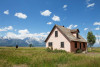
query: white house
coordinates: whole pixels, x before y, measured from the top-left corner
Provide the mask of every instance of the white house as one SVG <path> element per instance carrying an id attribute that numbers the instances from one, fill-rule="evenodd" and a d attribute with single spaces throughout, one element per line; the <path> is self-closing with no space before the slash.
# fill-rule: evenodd
<path id="1" fill-rule="evenodd" d="M 87 43 L 85 39 L 81 36 L 79 34 L 79 30 L 77 29 L 73 29 L 73 30 L 66 28 L 63 26 L 55 25 L 48 36 L 45 41 L 46 43 L 46 47 L 52 47 L 54 51 L 54 49 L 56 49 L 60 50 L 64 50 L 68 52 L 76 52 L 77 49 L 83 49 L 81 50 L 85 51 L 87 47 Z"/>

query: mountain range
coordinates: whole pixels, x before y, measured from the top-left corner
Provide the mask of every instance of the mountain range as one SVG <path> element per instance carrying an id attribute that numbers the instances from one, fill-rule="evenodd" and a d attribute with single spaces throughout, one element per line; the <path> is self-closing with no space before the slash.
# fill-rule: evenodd
<path id="1" fill-rule="evenodd" d="M 45 37 L 38 37 L 40 38 L 32 37 L 28 37 L 23 39 L 19 39 L 9 38 L 0 37 L 0 46 L 13 47 L 15 47 L 17 45 L 21 47 L 29 47 L 29 44 L 32 44 L 32 46 L 37 47 L 45 47 L 45 41 L 44 43 Z M 93 47 L 100 47 L 100 44 L 94 44 Z"/>
<path id="2" fill-rule="evenodd" d="M 44 47 L 45 45 L 45 41 L 44 43 L 45 38 L 44 37 L 38 38 L 30 38 L 28 37 L 24 39 L 20 39 L 6 38 L 0 37 L 0 46 L 2 46 L 13 47 L 17 45 L 21 47 L 28 47 L 29 45 L 30 44 L 31 44 L 35 47 Z"/>

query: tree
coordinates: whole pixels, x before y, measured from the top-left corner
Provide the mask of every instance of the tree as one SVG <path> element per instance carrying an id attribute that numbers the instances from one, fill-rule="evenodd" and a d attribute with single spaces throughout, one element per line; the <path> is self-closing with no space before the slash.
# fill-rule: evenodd
<path id="1" fill-rule="evenodd" d="M 18 45 L 16 45 L 16 50 L 18 47 Z"/>
<path id="2" fill-rule="evenodd" d="M 29 47 L 32 47 L 32 44 L 29 44 Z"/>
<path id="3" fill-rule="evenodd" d="M 95 35 L 93 35 L 92 31 L 89 31 L 87 35 L 87 40 L 89 47 L 90 45 L 90 51 L 91 49 L 91 48 L 94 44 L 96 42 L 96 38 Z"/>

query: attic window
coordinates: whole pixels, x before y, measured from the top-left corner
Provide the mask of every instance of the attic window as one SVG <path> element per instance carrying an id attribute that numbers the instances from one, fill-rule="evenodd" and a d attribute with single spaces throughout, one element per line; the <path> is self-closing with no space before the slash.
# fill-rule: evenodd
<path id="1" fill-rule="evenodd" d="M 58 37 L 58 31 L 55 31 L 55 37 Z"/>

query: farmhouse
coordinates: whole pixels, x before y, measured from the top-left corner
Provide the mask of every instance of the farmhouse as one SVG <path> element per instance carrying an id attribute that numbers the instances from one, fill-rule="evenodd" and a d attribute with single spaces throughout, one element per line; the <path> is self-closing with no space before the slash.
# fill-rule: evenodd
<path id="1" fill-rule="evenodd" d="M 87 46 L 87 42 L 86 41 L 83 37 L 79 35 L 79 29 L 71 29 L 73 30 L 64 27 L 64 26 L 55 25 L 48 36 L 45 41 L 46 43 L 46 47 L 49 48 L 47 47 L 52 48 L 53 48 L 53 50 L 57 49 L 60 50 L 64 50 L 68 52 L 76 52 L 76 50 L 81 49 L 82 51 L 86 51 Z"/>

